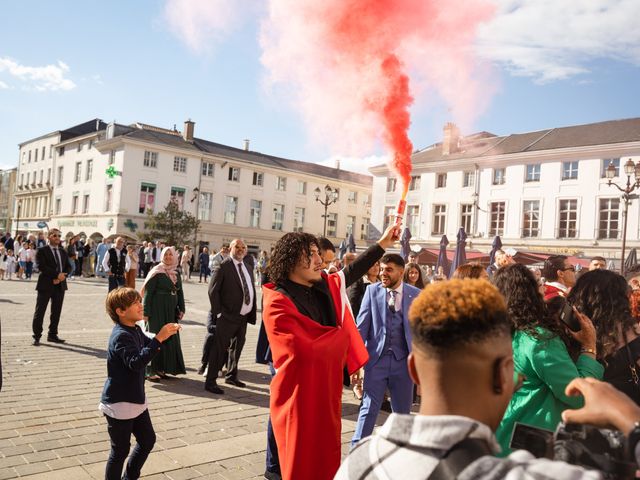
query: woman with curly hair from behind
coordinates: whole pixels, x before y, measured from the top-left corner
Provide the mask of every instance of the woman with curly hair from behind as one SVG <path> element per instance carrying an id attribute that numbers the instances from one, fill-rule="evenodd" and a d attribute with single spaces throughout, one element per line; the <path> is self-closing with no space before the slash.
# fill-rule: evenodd
<path id="1" fill-rule="evenodd" d="M 512 343 L 515 370 L 526 377 L 521 387 L 513 396 L 495 436 L 502 447 L 502 456 L 510 453 L 509 444 L 516 422 L 554 431 L 560 421 L 562 411 L 571 408 L 582 408 L 583 402 L 582 397 L 570 397 L 565 394 L 565 388 L 576 377 L 593 377 L 601 380 L 604 368 L 596 359 L 596 330 L 588 317 L 576 311 L 582 329 L 577 332 L 570 332 L 548 313 L 533 273 L 524 265 L 512 264 L 497 271 L 494 277 L 495 285 L 505 298 L 508 315 L 514 330 Z M 579 355 L 575 363 L 569 352 L 572 337 L 581 345 Z"/>
<path id="2" fill-rule="evenodd" d="M 640 405 L 640 382 L 638 378 L 640 371 L 638 364 L 640 357 L 640 339 L 637 320 L 633 317 L 628 296 L 629 288 L 624 277 L 612 271 L 599 269 L 587 272 L 579 278 L 568 298 L 573 305 L 592 319 L 597 333 L 597 346 L 598 358 L 605 365 L 604 380 L 610 383 L 633 399 L 636 403 Z"/>

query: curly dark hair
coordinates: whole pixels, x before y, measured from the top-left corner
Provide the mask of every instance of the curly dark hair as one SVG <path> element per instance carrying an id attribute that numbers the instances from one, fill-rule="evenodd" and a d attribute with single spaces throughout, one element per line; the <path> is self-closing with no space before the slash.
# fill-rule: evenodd
<path id="1" fill-rule="evenodd" d="M 597 349 L 599 357 L 603 358 L 614 352 L 620 335 L 634 327 L 636 322 L 631 314 L 628 292 L 629 288 L 624 277 L 610 270 L 598 269 L 582 274 L 568 296 L 568 301 L 591 319 L 595 327 L 597 335 Z"/>
<path id="2" fill-rule="evenodd" d="M 291 232 L 286 234 L 279 239 L 274 247 L 272 255 L 269 264 L 268 271 L 269 279 L 276 284 L 281 283 L 288 278 L 290 274 L 298 264 L 301 258 L 310 263 L 310 249 L 312 245 L 319 247 L 317 238 L 312 234 L 301 232 Z"/>
<path id="3" fill-rule="evenodd" d="M 522 331 L 535 338 L 543 338 L 537 329 L 541 327 L 555 335 L 559 336 L 568 347 L 570 337 L 556 320 L 548 314 L 545 304 L 534 275 L 526 266 L 519 264 L 511 264 L 498 270 L 494 275 L 494 284 L 505 298 L 508 315 L 515 331 Z"/>
<path id="4" fill-rule="evenodd" d="M 410 270 L 414 268 L 418 271 L 419 275 L 415 285 L 416 288 L 423 289 L 425 286 L 423 279 L 422 271 L 420 267 L 417 263 L 408 262 L 405 267 L 403 276 L 403 280 L 405 283 L 409 283 L 409 274 Z"/>

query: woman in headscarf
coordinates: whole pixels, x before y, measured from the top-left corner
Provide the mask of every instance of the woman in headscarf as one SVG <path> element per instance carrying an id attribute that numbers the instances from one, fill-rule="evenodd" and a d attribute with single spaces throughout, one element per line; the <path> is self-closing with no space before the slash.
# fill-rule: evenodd
<path id="1" fill-rule="evenodd" d="M 178 263 L 178 257 L 173 247 L 165 247 L 161 253 L 161 262 L 150 271 L 146 278 L 141 291 L 144 305 L 144 315 L 148 332 L 157 333 L 165 324 L 179 321 L 183 317 L 185 310 L 185 305 L 180 274 L 177 269 Z M 164 342 L 160 351 L 154 358 L 147 368 L 147 379 L 151 381 L 157 381 L 163 378 L 169 378 L 167 374 L 177 375 L 186 373 L 184 361 L 181 349 L 179 333 Z"/>

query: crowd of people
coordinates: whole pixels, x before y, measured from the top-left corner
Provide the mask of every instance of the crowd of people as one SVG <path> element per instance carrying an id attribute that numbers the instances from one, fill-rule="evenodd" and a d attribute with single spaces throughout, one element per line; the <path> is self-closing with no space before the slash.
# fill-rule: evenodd
<path id="1" fill-rule="evenodd" d="M 198 373 L 204 375 L 203 388 L 215 396 L 225 394 L 217 381 L 224 370 L 224 383 L 237 388 L 246 388 L 238 368 L 249 324 L 257 324 L 258 286 L 262 286 L 262 319 L 255 360 L 269 365 L 272 374 L 265 479 L 388 479 L 439 478 L 442 469 L 467 469 L 468 478 L 599 478 L 599 473 L 556 461 L 537 459 L 514 443 L 514 433 L 521 425 L 554 431 L 563 420 L 615 427 L 637 443 L 640 433 L 640 383 L 637 372 L 640 355 L 640 298 L 632 280 L 607 269 L 605 259 L 596 257 L 579 273 L 566 255 L 549 256 L 540 269 L 519 264 L 506 251 L 498 251 L 488 268 L 472 262 L 460 266 L 448 277 L 418 264 L 415 256 L 407 258 L 387 251 L 399 240 L 399 229 L 391 225 L 376 243 L 360 254 L 348 253 L 339 259 L 331 241 L 301 232 L 286 233 L 268 254 L 262 251 L 257 261 L 238 237 L 217 252 L 203 248 L 198 254 L 188 244 L 179 250 L 156 241 L 126 247 L 123 237 L 96 245 L 94 272 L 108 277 L 107 312 L 115 324 L 109 345 L 108 376 L 99 409 L 107 416 L 112 443 L 106 478 L 120 478 L 131 433 L 138 442 L 126 467 L 128 478 L 137 478 L 155 439 L 144 395 L 144 381 L 160 382 L 186 372 L 180 341 L 180 321 L 186 312 L 183 285 L 195 270 L 207 286 L 211 306 Z M 33 325 L 34 346 L 39 344 L 47 304 L 52 304 L 47 341 L 62 343 L 57 327 L 69 276 L 85 270 L 83 260 L 78 265 L 78 251 L 88 244 L 72 238 L 63 249 L 60 231 L 53 229 L 31 260 L 40 269 Z M 341 404 L 344 387 L 352 387 L 360 403 L 349 456 L 341 465 Z M 386 399 L 392 412 L 378 432 L 373 431 Z M 640 451 L 635 443 L 628 448 L 632 461 Z M 139 293 L 135 290 L 137 277 L 144 279 Z M 417 402 L 418 415 L 409 413 Z"/>

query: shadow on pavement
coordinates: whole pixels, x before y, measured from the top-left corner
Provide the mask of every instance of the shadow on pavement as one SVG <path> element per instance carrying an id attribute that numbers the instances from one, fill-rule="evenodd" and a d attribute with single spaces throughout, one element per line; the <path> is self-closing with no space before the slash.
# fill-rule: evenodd
<path id="1" fill-rule="evenodd" d="M 59 344 L 53 343 L 42 342 L 40 346 L 56 349 L 93 356 L 98 358 L 105 359 L 107 358 L 107 351 L 105 350 L 67 342 L 63 344 Z"/>
<path id="2" fill-rule="evenodd" d="M 8 303 L 18 305 L 23 305 L 23 303 L 21 302 L 16 302 L 10 299 L 0 299 L 0 303 Z"/>

